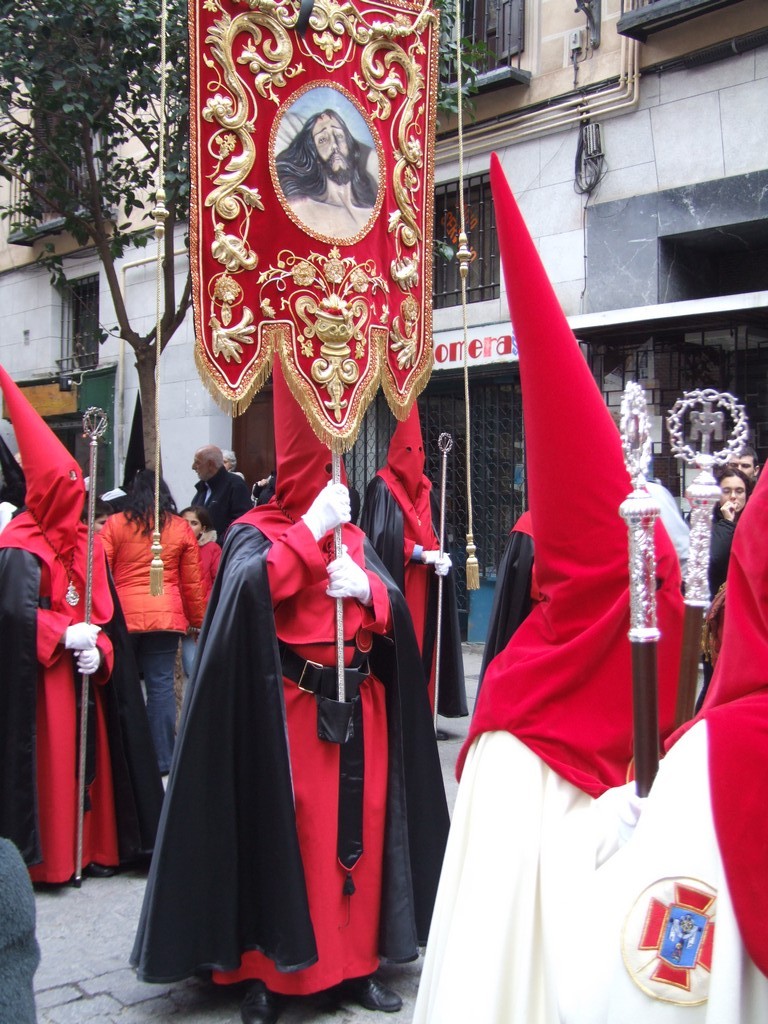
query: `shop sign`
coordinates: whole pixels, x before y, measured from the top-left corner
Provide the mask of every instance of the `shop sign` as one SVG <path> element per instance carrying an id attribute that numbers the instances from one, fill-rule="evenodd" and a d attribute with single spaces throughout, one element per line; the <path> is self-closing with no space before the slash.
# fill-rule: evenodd
<path id="1" fill-rule="evenodd" d="M 475 366 L 518 361 L 517 344 L 509 323 L 472 328 L 468 333 L 467 350 L 467 366 Z M 460 333 L 453 331 L 436 334 L 433 341 L 434 363 L 434 370 L 458 369 L 464 367 L 464 340 Z"/>

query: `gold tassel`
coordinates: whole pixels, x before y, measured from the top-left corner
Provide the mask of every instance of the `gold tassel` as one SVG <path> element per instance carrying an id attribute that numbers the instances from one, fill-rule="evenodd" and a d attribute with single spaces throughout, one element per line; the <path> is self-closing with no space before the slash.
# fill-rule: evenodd
<path id="1" fill-rule="evenodd" d="M 163 582 L 164 568 L 164 564 L 161 557 L 162 551 L 162 546 L 160 542 L 160 533 L 156 531 L 153 534 L 153 541 L 151 547 L 153 556 L 150 569 L 150 596 L 162 596 L 164 592 Z"/>
<path id="2" fill-rule="evenodd" d="M 466 582 L 467 590 L 478 590 L 480 586 L 479 571 L 479 564 L 476 555 L 476 547 L 473 542 L 473 535 L 468 533 L 466 549 L 467 554 L 466 565 Z"/>

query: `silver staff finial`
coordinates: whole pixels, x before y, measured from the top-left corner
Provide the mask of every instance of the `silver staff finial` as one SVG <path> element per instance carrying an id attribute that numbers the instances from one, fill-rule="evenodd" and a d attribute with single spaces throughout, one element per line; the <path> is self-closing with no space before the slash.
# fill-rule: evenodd
<path id="1" fill-rule="evenodd" d="M 686 570 L 685 604 L 706 609 L 710 600 L 708 573 L 712 518 L 712 512 L 720 496 L 720 488 L 712 473 L 713 466 L 723 465 L 748 442 L 748 425 L 744 406 L 728 393 L 707 389 L 687 392 L 674 405 L 667 418 L 672 450 L 679 459 L 699 469 L 699 473 L 686 489 L 686 496 L 691 506 L 689 555 Z M 701 440 L 701 451 L 684 442 L 686 416 L 689 424 L 689 440 Z M 712 439 L 725 444 L 716 451 L 710 451 Z M 726 414 L 732 424 L 731 432 L 726 434 Z"/>
<path id="2" fill-rule="evenodd" d="M 732 394 L 711 389 L 688 391 L 675 403 L 667 418 L 672 450 L 676 457 L 701 469 L 710 469 L 714 465 L 723 465 L 748 442 L 748 424 L 744 407 Z M 701 444 L 700 451 L 685 442 L 685 424 L 686 414 L 689 422 L 688 439 L 692 442 L 700 439 Z M 725 437 L 725 445 L 716 451 L 711 451 L 712 440 L 723 441 Z M 725 433 L 727 413 L 732 423 L 732 429 L 726 439 Z"/>
<path id="3" fill-rule="evenodd" d="M 103 436 L 107 428 L 108 420 L 105 412 L 100 407 L 90 407 L 84 412 L 82 422 L 83 436 L 89 438 L 92 442 Z"/>
<path id="4" fill-rule="evenodd" d="M 635 488 L 643 485 L 648 474 L 651 460 L 652 444 L 650 432 L 650 419 L 648 415 L 644 389 L 637 382 L 627 382 L 622 399 L 620 427 L 625 463 Z"/>

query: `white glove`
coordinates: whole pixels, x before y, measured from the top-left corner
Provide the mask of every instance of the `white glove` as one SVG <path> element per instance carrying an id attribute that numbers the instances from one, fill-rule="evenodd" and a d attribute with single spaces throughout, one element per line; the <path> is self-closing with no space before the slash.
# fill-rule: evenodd
<path id="1" fill-rule="evenodd" d="M 80 651 L 93 649 L 96 645 L 98 634 L 101 630 L 100 626 L 83 622 L 79 622 L 66 628 L 65 633 L 65 648 L 67 649 Z"/>
<path id="2" fill-rule="evenodd" d="M 368 606 L 372 603 L 372 593 L 367 574 L 349 555 L 345 544 L 342 548 L 342 555 L 328 564 L 327 569 L 330 583 L 326 593 L 333 598 L 354 598 L 362 604 Z"/>
<path id="3" fill-rule="evenodd" d="M 422 552 L 422 559 L 426 565 L 434 565 L 436 575 L 445 577 L 452 567 L 452 562 L 449 555 L 445 553 L 441 555 L 439 551 L 433 550 Z"/>
<path id="4" fill-rule="evenodd" d="M 79 672 L 84 675 L 93 675 L 99 668 L 101 658 L 100 651 L 96 648 L 78 651 L 76 658 Z"/>
<path id="5" fill-rule="evenodd" d="M 630 840 L 648 798 L 637 796 L 635 783 L 631 782 L 622 786 L 609 789 L 594 802 L 594 807 L 597 814 L 598 825 L 597 864 L 604 862 Z"/>
<path id="6" fill-rule="evenodd" d="M 302 517 L 317 542 L 328 531 L 343 523 L 351 522 L 351 508 L 348 488 L 344 484 L 329 482 L 323 490 L 317 495 L 309 509 Z"/>

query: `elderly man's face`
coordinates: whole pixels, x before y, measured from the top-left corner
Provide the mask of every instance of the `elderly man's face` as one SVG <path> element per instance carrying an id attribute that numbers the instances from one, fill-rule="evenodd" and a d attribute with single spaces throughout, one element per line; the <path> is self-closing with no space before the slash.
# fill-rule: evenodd
<path id="1" fill-rule="evenodd" d="M 216 470 L 214 462 L 199 451 L 195 453 L 192 465 L 192 469 L 196 472 L 200 480 L 206 481 L 214 475 Z"/>
<path id="2" fill-rule="evenodd" d="M 348 180 L 349 162 L 349 149 L 345 132 L 342 126 L 336 118 L 330 115 L 322 115 L 312 127 L 312 136 L 319 156 L 329 176 L 335 180 L 343 179 Z"/>

